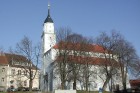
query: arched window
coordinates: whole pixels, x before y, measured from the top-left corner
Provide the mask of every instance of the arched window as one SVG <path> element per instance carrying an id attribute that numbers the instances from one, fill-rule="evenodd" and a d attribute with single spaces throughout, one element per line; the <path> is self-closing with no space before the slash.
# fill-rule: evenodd
<path id="1" fill-rule="evenodd" d="M 2 78 L 1 81 L 4 82 L 4 78 Z"/>
<path id="2" fill-rule="evenodd" d="M 2 72 L 5 72 L 5 68 L 2 68 Z"/>
<path id="3" fill-rule="evenodd" d="M 10 84 L 13 84 L 14 82 L 14 80 L 12 80 L 11 79 Z"/>

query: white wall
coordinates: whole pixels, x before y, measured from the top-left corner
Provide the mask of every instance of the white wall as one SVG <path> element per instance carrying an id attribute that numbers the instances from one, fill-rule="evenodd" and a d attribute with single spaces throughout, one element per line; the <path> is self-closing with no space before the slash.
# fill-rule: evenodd
<path id="1" fill-rule="evenodd" d="M 0 71 L 1 73 L 1 68 L 5 68 L 5 72 L 3 72 L 0 74 L 0 81 L 1 81 L 2 78 L 4 78 L 4 82 L 0 82 L 0 84 L 0 86 L 5 86 L 6 88 L 6 89 L 10 87 L 10 86 L 14 86 L 14 88 L 18 88 L 19 86 L 18 85 L 18 81 L 17 83 L 18 79 L 21 83 L 23 87 L 29 87 L 29 78 L 26 77 L 23 73 L 23 71 L 26 69 L 14 67 L 10 67 L 9 65 L 7 66 L 0 66 Z M 37 72 L 37 73 L 34 80 L 33 81 L 33 88 L 36 87 L 34 88 L 39 88 L 39 72 Z M 22 74 L 21 72 L 21 75 L 17 75 L 19 69 L 20 71 L 21 69 Z M 15 74 L 13 74 L 11 73 L 12 69 L 15 69 Z M 24 86 L 24 82 L 26 79 L 27 83 L 27 86 Z M 9 82 L 13 80 L 13 81 L 15 82 L 11 83 Z M 35 70 L 32 71 L 35 73 Z"/>

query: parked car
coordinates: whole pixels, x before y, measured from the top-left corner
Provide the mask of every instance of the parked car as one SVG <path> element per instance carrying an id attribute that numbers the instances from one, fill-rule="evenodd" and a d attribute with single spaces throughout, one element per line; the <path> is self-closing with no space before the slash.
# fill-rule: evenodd
<path id="1" fill-rule="evenodd" d="M 20 91 L 26 91 L 26 88 L 24 87 L 18 87 L 17 90 Z"/>
<path id="2" fill-rule="evenodd" d="M 25 91 L 29 91 L 29 87 L 27 87 L 26 86 Z"/>
<path id="3" fill-rule="evenodd" d="M 8 92 L 13 91 L 17 91 L 17 89 L 13 88 L 8 88 L 7 90 Z"/>
<path id="4" fill-rule="evenodd" d="M 41 91 L 37 88 L 32 88 L 32 91 Z"/>

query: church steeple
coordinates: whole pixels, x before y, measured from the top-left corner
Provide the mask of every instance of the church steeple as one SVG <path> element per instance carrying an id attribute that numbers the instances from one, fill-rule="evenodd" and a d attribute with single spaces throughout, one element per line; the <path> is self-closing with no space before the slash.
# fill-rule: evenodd
<path id="1" fill-rule="evenodd" d="M 41 38 L 42 36 L 42 43 L 43 49 L 43 53 L 45 53 L 53 47 L 56 43 L 56 38 L 55 34 L 54 23 L 50 16 L 50 5 L 48 2 L 48 15 L 44 22 L 43 27 L 43 32 Z"/>
<path id="2" fill-rule="evenodd" d="M 50 16 L 50 5 L 48 1 L 48 15 L 44 22 L 43 27 L 43 32 L 41 37 L 42 41 L 42 62 L 43 60 L 42 64 L 43 62 L 42 67 L 42 71 L 43 75 L 42 76 L 42 81 L 45 83 L 41 83 L 41 84 L 41 86 L 42 90 L 46 92 L 48 91 L 52 91 L 53 87 L 53 74 L 52 76 L 53 69 L 51 68 L 49 68 L 52 63 L 54 58 L 50 55 L 54 55 L 51 53 L 55 53 L 53 51 L 53 47 L 56 43 L 56 36 L 54 27 L 54 23 Z M 46 75 L 46 74 L 47 73 L 49 83 L 43 81 L 45 80 L 44 76 Z"/>
<path id="3" fill-rule="evenodd" d="M 48 2 L 48 15 L 44 22 L 45 23 L 50 22 L 48 23 L 53 23 L 53 21 L 51 17 L 50 16 L 50 4 Z"/>

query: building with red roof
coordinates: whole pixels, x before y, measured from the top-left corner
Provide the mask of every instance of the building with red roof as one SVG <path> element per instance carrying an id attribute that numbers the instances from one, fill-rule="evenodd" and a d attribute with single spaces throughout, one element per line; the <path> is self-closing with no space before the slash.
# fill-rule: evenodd
<path id="1" fill-rule="evenodd" d="M 108 73 L 104 73 L 106 69 L 107 70 L 110 70 L 112 75 L 107 84 L 105 88 L 105 90 L 109 91 L 111 86 L 115 89 L 115 85 L 120 86 L 120 90 L 122 87 L 121 74 L 119 69 L 119 65 L 123 65 L 118 63 L 118 60 L 117 55 L 112 55 L 111 51 L 106 49 L 101 46 L 94 44 L 84 44 L 83 46 L 83 43 L 75 42 L 75 43 L 67 41 L 63 41 L 56 43 L 56 36 L 54 28 L 54 23 L 50 15 L 50 5 L 48 5 L 48 15 L 44 22 L 43 28 L 43 32 L 41 37 L 42 41 L 42 57 L 41 82 L 41 86 L 40 86 L 42 91 L 53 91 L 59 89 L 73 89 L 76 87 L 75 89 L 80 90 L 85 90 L 88 85 L 88 90 L 92 90 L 96 91 L 103 87 L 104 82 L 105 84 L 106 78 Z M 85 65 L 86 67 L 88 64 L 88 71 L 90 71 L 90 76 L 86 77 L 88 78 L 88 84 L 86 81 L 85 74 L 86 76 L 87 72 L 85 72 L 87 68 L 84 69 Z M 65 71 L 66 70 L 68 70 L 67 74 L 69 74 L 65 76 L 63 75 L 67 72 L 62 70 L 64 69 L 64 68 L 60 68 L 64 66 L 65 66 Z M 127 87 L 130 87 L 129 80 L 127 77 Z M 74 73 L 73 69 L 74 69 L 79 72 Z M 63 84 L 62 80 L 63 81 L 65 82 Z M 112 68 L 116 68 L 115 70 Z M 64 73 L 60 73 L 60 71 L 62 72 Z M 74 77 L 76 77 L 75 81 Z M 72 69 L 70 70 L 67 69 Z"/>
<path id="2" fill-rule="evenodd" d="M 140 80 L 138 79 L 134 80 L 130 80 L 130 84 L 132 89 L 140 89 Z"/>
<path id="3" fill-rule="evenodd" d="M 0 82 L 1 80 L 0 85 L 0 90 L 3 91 L 7 91 L 7 89 L 11 88 L 16 89 L 20 87 L 23 87 L 28 88 L 29 86 L 29 77 L 28 79 L 29 74 L 28 71 L 29 73 L 28 69 L 25 69 L 25 67 L 28 67 L 31 63 L 27 62 L 27 61 L 26 57 L 19 55 L 14 54 L 2 53 L 0 51 Z M 33 81 L 34 85 L 33 83 L 33 88 L 39 88 L 39 69 L 37 68 L 38 69 L 36 75 L 35 75 L 35 79 Z M 32 64 L 32 74 L 35 74 L 36 71 L 36 67 Z"/>

